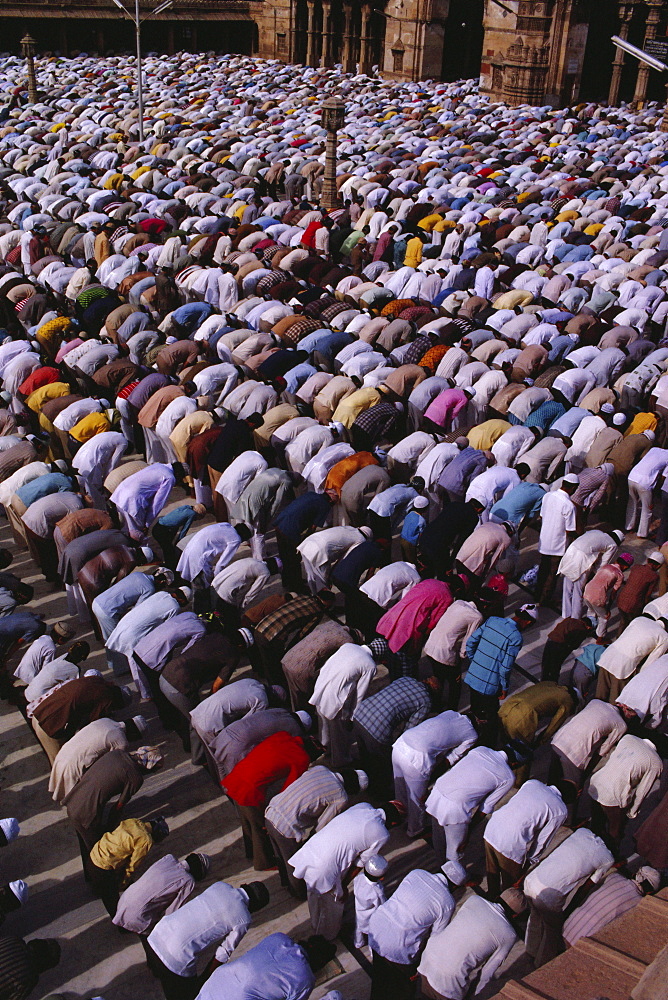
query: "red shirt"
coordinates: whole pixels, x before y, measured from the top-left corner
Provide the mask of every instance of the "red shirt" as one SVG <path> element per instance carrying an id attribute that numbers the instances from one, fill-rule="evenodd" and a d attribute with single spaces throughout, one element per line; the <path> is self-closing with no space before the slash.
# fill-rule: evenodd
<path id="1" fill-rule="evenodd" d="M 281 731 L 265 739 L 239 762 L 221 783 L 222 787 L 233 800 L 242 806 L 264 807 L 267 800 L 267 792 L 270 787 L 280 782 L 280 788 L 272 788 L 272 794 L 276 794 L 286 788 L 307 770 L 310 763 L 310 759 L 304 748 L 303 740 Z"/>
<path id="2" fill-rule="evenodd" d="M 18 388 L 18 392 L 25 397 L 29 396 L 35 390 L 53 382 L 58 381 L 61 377 L 59 370 L 52 367 L 41 367 L 32 372 L 21 384 Z"/>

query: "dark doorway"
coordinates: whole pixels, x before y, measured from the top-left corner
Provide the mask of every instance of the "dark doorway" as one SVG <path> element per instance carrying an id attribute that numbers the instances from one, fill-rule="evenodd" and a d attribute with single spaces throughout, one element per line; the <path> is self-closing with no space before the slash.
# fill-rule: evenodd
<path id="1" fill-rule="evenodd" d="M 483 23 L 483 0 L 450 0 L 448 17 L 445 24 L 442 68 L 441 76 L 444 81 L 473 78 L 479 76 L 484 34 Z"/>

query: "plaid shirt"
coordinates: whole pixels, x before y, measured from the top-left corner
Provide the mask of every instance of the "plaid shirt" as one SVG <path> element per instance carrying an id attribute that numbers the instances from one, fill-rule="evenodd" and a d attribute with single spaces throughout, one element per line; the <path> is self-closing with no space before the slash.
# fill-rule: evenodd
<path id="1" fill-rule="evenodd" d="M 310 302 L 304 307 L 303 314 L 317 319 L 322 316 L 322 313 L 328 308 L 335 304 L 337 300 L 331 295 L 322 295 L 321 297 Z M 318 326 L 322 326 L 321 322 Z"/>
<path id="2" fill-rule="evenodd" d="M 323 605 L 312 596 L 301 596 L 289 601 L 261 620 L 255 628 L 255 637 L 266 643 L 278 642 L 283 643 L 288 635 L 295 636 L 294 642 L 298 641 L 314 628 L 324 613 Z"/>
<path id="3" fill-rule="evenodd" d="M 404 731 L 417 725 L 426 719 L 431 709 L 431 698 L 425 685 L 412 677 L 400 677 L 376 694 L 362 701 L 354 713 L 353 720 L 378 742 L 389 745 Z"/>
<path id="4" fill-rule="evenodd" d="M 355 420 L 353 426 L 366 434 L 374 442 L 384 439 L 398 422 L 399 413 L 392 403 L 382 401 L 361 412 Z"/>
<path id="5" fill-rule="evenodd" d="M 402 364 L 416 364 L 431 347 L 431 341 L 426 336 L 418 336 L 410 344 L 402 355 Z"/>
<path id="6" fill-rule="evenodd" d="M 320 313 L 320 317 L 323 322 L 329 323 L 339 314 L 350 309 L 351 307 L 348 303 L 340 302 L 336 302 L 329 306 Z"/>
<path id="7" fill-rule="evenodd" d="M 256 294 L 263 296 L 267 294 L 273 287 L 285 281 L 290 280 L 291 276 L 288 272 L 278 269 L 266 275 L 261 278 L 256 287 Z"/>
<path id="8" fill-rule="evenodd" d="M 522 636 L 515 622 L 511 619 L 492 616 L 469 637 L 465 648 L 470 662 L 464 681 L 469 687 L 483 695 L 496 695 L 507 688 L 510 671 L 522 646 Z"/>
<path id="9" fill-rule="evenodd" d="M 301 316 L 280 335 L 282 343 L 290 346 L 296 346 L 300 340 L 309 334 L 320 328 L 321 324 L 315 319 L 305 316 Z"/>

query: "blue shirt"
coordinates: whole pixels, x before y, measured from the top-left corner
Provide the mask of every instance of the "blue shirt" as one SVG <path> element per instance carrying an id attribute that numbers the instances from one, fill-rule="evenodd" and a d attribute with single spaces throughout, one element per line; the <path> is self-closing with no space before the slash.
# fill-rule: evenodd
<path id="1" fill-rule="evenodd" d="M 195 302 L 186 304 L 175 309 L 171 315 L 172 320 L 177 324 L 191 333 L 199 328 L 206 318 L 213 313 L 213 308 L 210 304 L 202 302 Z"/>
<path id="2" fill-rule="evenodd" d="M 313 526 L 323 526 L 331 510 L 331 503 L 325 494 L 307 492 L 290 503 L 277 515 L 273 523 L 276 528 L 285 536 L 294 541 L 299 541 L 304 531 Z"/>
<path id="3" fill-rule="evenodd" d="M 411 544 L 415 545 L 426 526 L 426 519 L 415 510 L 411 510 L 405 517 L 401 533 L 401 538 Z"/>
<path id="4" fill-rule="evenodd" d="M 26 507 L 30 507 L 35 501 L 52 494 L 62 492 L 73 492 L 73 481 L 61 472 L 48 473 L 38 477 L 16 490 L 16 494 Z"/>
<path id="5" fill-rule="evenodd" d="M 287 1000 L 307 1000 L 313 989 L 316 980 L 300 945 L 285 934 L 274 932 L 242 956 L 218 967 L 203 985 L 196 1000 Z"/>
<path id="6" fill-rule="evenodd" d="M 529 427 L 538 427 L 545 430 L 567 411 L 564 405 L 554 400 L 550 400 L 543 403 L 532 412 L 524 422 L 524 426 Z"/>
<path id="7" fill-rule="evenodd" d="M 585 417 L 591 416 L 591 412 L 583 408 L 577 407 L 571 407 L 550 425 L 550 437 L 559 434 L 571 438 L 576 429 Z"/>
<path id="8" fill-rule="evenodd" d="M 502 521 L 509 521 L 517 525 L 527 516 L 534 517 L 540 512 L 542 501 L 545 495 L 545 491 L 541 485 L 525 482 L 521 482 L 512 489 L 492 506 L 490 513 Z"/>
<path id="9" fill-rule="evenodd" d="M 14 643 L 21 639 L 27 644 L 46 632 L 45 623 L 36 614 L 21 610 L 0 617 L 0 655 L 6 656 Z"/>
<path id="10" fill-rule="evenodd" d="M 463 679 L 469 687 L 483 695 L 498 695 L 502 691 L 507 690 L 509 674 L 523 643 L 520 631 L 513 619 L 492 616 L 469 637 L 466 645 L 469 667 Z"/>
<path id="11" fill-rule="evenodd" d="M 184 537 L 197 516 L 195 511 L 191 505 L 181 505 L 158 519 L 158 524 L 164 527 L 174 529 L 174 534 L 172 542 L 176 543 Z"/>
<path id="12" fill-rule="evenodd" d="M 128 576 L 120 580 L 104 591 L 95 598 L 95 609 L 107 615 L 112 616 L 130 609 L 155 592 L 155 584 L 152 577 L 147 574 L 139 572 L 131 572 Z"/>

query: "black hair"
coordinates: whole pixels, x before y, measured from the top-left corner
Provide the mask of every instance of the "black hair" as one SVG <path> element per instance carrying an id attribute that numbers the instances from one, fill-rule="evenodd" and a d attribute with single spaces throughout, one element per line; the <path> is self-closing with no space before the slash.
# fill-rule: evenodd
<path id="1" fill-rule="evenodd" d="M 336 953 L 336 945 L 319 935 L 313 935 L 306 940 L 299 943 L 305 953 L 309 965 L 312 971 L 316 973 L 331 961 L 334 957 Z"/>
<path id="2" fill-rule="evenodd" d="M 61 953 L 61 948 L 59 943 L 54 939 L 33 939 L 26 942 L 29 955 L 29 959 L 38 975 L 58 965 L 60 961 Z"/>
<path id="3" fill-rule="evenodd" d="M 555 786 L 559 792 L 565 805 L 570 805 L 574 803 L 578 797 L 578 789 L 576 783 L 573 781 L 568 779 L 564 779 L 557 782 Z"/>
<path id="4" fill-rule="evenodd" d="M 339 771 L 339 773 L 343 783 L 344 789 L 349 796 L 353 796 L 359 794 L 360 790 L 360 782 L 358 774 L 354 769 L 346 768 Z"/>

